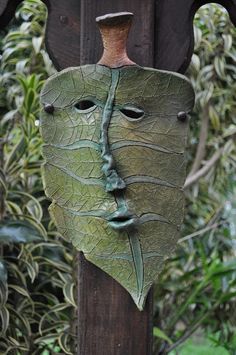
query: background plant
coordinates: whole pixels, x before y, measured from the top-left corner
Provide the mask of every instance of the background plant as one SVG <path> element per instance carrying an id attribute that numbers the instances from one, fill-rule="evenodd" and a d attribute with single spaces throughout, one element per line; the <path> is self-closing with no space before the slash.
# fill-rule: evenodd
<path id="1" fill-rule="evenodd" d="M 0 187 L 1 191 L 0 206 L 0 313 L 2 333 L 0 339 L 0 354 L 74 354 L 74 335 L 73 320 L 75 309 L 73 275 L 73 251 L 70 245 L 58 235 L 47 211 L 48 203 L 44 196 L 40 172 L 41 158 L 41 139 L 38 131 L 39 109 L 39 93 L 45 79 L 54 71 L 44 47 L 44 27 L 46 15 L 45 6 L 38 0 L 26 0 L 19 8 L 13 21 L 0 39 L 1 44 L 0 131 Z M 236 228 L 234 220 L 236 212 L 235 153 L 236 121 L 236 83 L 236 32 L 225 11 L 214 4 L 200 9 L 195 19 L 195 53 L 188 73 L 196 92 L 196 105 L 191 121 L 191 133 L 188 152 L 189 172 L 186 189 L 187 203 L 185 224 L 177 253 L 167 264 L 155 290 L 154 345 L 154 354 L 174 353 L 177 348 L 181 355 L 200 350 L 190 343 L 181 351 L 179 346 L 194 334 L 198 333 L 198 341 L 203 342 L 202 338 L 208 338 L 207 343 L 202 345 L 209 353 L 209 343 L 221 346 L 220 352 L 236 353 L 235 322 L 235 269 L 235 240 Z"/>
<path id="2" fill-rule="evenodd" d="M 44 80 L 54 71 L 43 45 L 44 24 L 46 16 L 46 9 L 39 0 L 27 0 L 19 8 L 14 19 L 2 40 L 0 108 L 1 120 L 1 166 L 0 245 L 1 250 L 0 269 L 0 311 L 1 321 L 0 354 L 52 354 L 56 353 L 71 354 L 73 350 L 71 338 L 74 331 L 71 320 L 74 316 L 75 304 L 73 294 L 74 285 L 72 275 L 73 250 L 57 233 L 47 211 L 48 203 L 44 196 L 40 168 L 42 163 L 41 152 L 41 139 L 38 131 L 39 109 L 39 94 Z"/>
<path id="3" fill-rule="evenodd" d="M 236 159 L 235 141 L 236 133 L 236 69 L 235 65 L 236 57 L 236 31 L 231 23 L 225 10 L 217 5 L 207 5 L 199 10 L 195 18 L 195 51 L 188 73 L 196 93 L 196 103 L 191 122 L 191 133 L 188 150 L 189 174 L 185 188 L 187 200 L 186 217 L 183 232 L 183 237 L 180 241 L 178 250 L 174 257 L 167 264 L 157 288 L 155 296 L 156 305 L 155 325 L 154 334 L 156 334 L 155 354 L 160 354 L 179 349 L 178 345 L 184 342 L 196 332 L 201 333 L 203 337 L 210 337 L 212 344 L 219 345 L 230 353 L 236 354 L 235 320 L 236 297 L 235 221 L 235 205 L 236 183 L 235 175 Z"/>

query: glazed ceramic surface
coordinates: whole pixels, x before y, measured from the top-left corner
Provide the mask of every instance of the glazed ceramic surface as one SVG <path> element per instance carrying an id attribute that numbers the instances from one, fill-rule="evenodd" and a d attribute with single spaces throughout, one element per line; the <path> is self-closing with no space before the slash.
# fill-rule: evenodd
<path id="1" fill-rule="evenodd" d="M 42 109 L 41 120 L 41 130 L 44 141 L 43 153 L 45 160 L 43 175 L 46 194 L 52 201 L 50 210 L 60 233 L 70 240 L 76 248 L 84 253 L 85 257 L 119 282 L 131 295 L 139 309 L 143 309 L 147 293 L 163 268 L 164 262 L 173 252 L 179 237 L 184 214 L 184 198 L 183 187 L 186 177 L 185 154 L 188 130 L 188 114 L 194 105 L 194 93 L 189 81 L 182 75 L 140 67 L 135 65 L 114 69 L 99 65 L 87 65 L 80 67 L 67 69 L 51 77 L 44 86 L 41 96 Z"/>

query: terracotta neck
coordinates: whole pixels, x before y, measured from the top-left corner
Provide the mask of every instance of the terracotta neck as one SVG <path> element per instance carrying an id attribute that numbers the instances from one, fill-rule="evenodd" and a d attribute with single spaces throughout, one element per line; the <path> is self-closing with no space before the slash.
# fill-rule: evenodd
<path id="1" fill-rule="evenodd" d="M 131 27 L 133 14 L 127 12 L 118 13 L 110 14 L 96 18 L 96 22 L 97 22 L 101 33 L 103 44 L 104 49 L 102 57 L 98 63 L 99 64 L 107 66 L 111 68 L 118 68 L 123 66 L 136 65 L 136 64 L 128 58 L 126 46 L 127 42 L 128 35 Z"/>

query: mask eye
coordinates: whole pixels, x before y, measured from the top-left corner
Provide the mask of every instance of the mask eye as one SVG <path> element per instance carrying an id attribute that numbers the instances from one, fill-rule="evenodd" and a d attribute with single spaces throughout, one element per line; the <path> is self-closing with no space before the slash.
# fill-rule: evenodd
<path id="1" fill-rule="evenodd" d="M 145 114 L 144 111 L 136 107 L 125 107 L 120 110 L 120 112 L 124 115 L 125 115 L 127 119 L 132 121 L 139 120 L 142 118 L 143 118 L 144 114 Z"/>
<path id="2" fill-rule="evenodd" d="M 96 105 L 93 101 L 89 100 L 81 100 L 77 102 L 74 106 L 78 111 L 84 111 L 82 112 L 87 111 L 87 112 L 89 111 L 93 111 L 91 110 L 95 109 Z"/>

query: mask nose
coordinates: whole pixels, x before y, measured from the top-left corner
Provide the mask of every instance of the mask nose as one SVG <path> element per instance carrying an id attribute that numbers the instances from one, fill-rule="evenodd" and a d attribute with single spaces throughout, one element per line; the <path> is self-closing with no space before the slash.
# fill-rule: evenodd
<path id="1" fill-rule="evenodd" d="M 126 188 L 126 184 L 122 178 L 118 174 L 109 141 L 108 134 L 110 124 L 114 109 L 114 103 L 116 90 L 118 85 L 119 79 L 120 74 L 118 70 L 111 70 L 111 85 L 109 89 L 108 95 L 103 111 L 101 123 L 101 131 L 100 139 L 101 155 L 103 162 L 102 170 L 106 178 L 105 189 L 108 192 L 112 192 L 112 193 L 124 190 Z"/>
<path id="2" fill-rule="evenodd" d="M 121 190 L 123 190 L 126 188 L 126 184 L 122 178 L 120 177 L 115 168 L 115 166 L 113 158 L 111 154 L 105 154 L 105 157 L 103 154 L 103 158 L 105 162 L 102 169 L 106 177 L 106 183 L 105 188 L 107 192 L 113 192 Z"/>
<path id="3" fill-rule="evenodd" d="M 109 192 L 114 192 L 118 190 L 124 190 L 126 187 L 126 185 L 124 181 L 118 174 L 116 170 L 112 170 L 109 175 L 109 176 L 106 177 L 106 191 Z"/>

